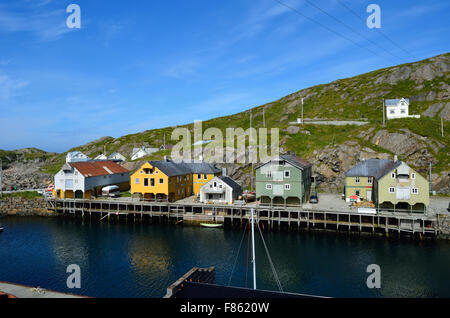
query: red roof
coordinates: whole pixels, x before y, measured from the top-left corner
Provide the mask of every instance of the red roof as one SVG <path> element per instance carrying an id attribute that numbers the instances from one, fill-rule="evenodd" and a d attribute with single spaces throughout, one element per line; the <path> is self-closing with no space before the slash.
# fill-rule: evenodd
<path id="1" fill-rule="evenodd" d="M 117 164 L 112 161 L 90 161 L 86 162 L 73 162 L 68 164 L 73 167 L 86 177 L 100 176 L 105 175 L 118 174 L 125 173 L 129 173 L 130 171 Z"/>

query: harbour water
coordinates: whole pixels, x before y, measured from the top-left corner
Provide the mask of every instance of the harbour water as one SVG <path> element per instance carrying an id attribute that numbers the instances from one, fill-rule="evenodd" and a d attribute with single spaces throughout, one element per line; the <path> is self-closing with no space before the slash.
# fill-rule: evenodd
<path id="1" fill-rule="evenodd" d="M 232 286 L 251 286 L 252 266 L 246 259 L 251 253 L 248 247 L 248 237 L 243 235 L 243 229 L 207 229 L 196 226 L 130 223 L 84 222 L 75 219 L 7 217 L 1 220 L 6 229 L 0 236 L 0 280 L 60 291 L 96 297 L 163 297 L 168 286 L 193 267 L 216 267 L 216 284 L 228 285 L 235 260 L 236 266 L 231 281 Z M 389 239 L 378 237 L 351 236 L 331 233 L 264 232 L 264 236 L 284 291 L 335 297 L 450 297 L 450 243 L 446 241 L 421 241 Z M 256 236 L 257 281 L 259 289 L 278 290 L 260 238 Z M 71 264 L 78 264 L 81 269 L 81 289 L 68 289 L 66 267 Z M 381 289 L 369 289 L 365 283 L 369 274 L 366 270 L 369 264 L 378 264 L 381 270 Z M 242 240 L 240 256 L 235 256 Z"/>

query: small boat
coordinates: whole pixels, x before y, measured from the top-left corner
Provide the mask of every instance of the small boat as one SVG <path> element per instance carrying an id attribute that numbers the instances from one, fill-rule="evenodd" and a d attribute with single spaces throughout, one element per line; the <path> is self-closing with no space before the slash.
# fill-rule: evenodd
<path id="1" fill-rule="evenodd" d="M 223 226 L 223 224 L 219 223 L 201 223 L 199 224 L 203 227 L 210 228 L 218 228 Z"/>
<path id="2" fill-rule="evenodd" d="M 256 199 L 256 192 L 252 191 L 253 192 L 245 191 L 242 195 L 242 196 L 244 199 L 246 203 L 255 201 Z"/>
<path id="3" fill-rule="evenodd" d="M 4 228 L 5 227 L 0 226 L 0 233 L 3 232 Z"/>

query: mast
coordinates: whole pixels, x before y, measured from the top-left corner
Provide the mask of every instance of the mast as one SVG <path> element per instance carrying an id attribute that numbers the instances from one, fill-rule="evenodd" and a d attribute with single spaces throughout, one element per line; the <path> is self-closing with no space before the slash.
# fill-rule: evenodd
<path id="1" fill-rule="evenodd" d="M 252 207 L 251 212 L 251 221 L 252 227 L 251 225 L 252 243 L 252 254 L 253 272 L 253 289 L 256 290 L 256 268 L 255 249 L 254 230 L 254 210 Z"/>

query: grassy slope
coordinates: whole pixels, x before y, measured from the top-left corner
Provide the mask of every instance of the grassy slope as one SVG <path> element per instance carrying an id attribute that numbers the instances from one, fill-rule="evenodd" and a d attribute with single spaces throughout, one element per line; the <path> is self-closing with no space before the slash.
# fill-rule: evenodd
<path id="1" fill-rule="evenodd" d="M 312 135 L 298 134 L 291 135 L 286 140 L 285 148 L 292 150 L 304 157 L 309 157 L 314 150 L 319 150 L 330 144 L 338 144 L 350 139 L 357 140 L 360 144 L 378 151 L 389 152 L 361 139 L 356 137 L 361 131 L 373 127 L 376 131 L 381 129 L 382 115 L 382 98 L 394 98 L 415 96 L 432 91 L 438 92 L 440 86 L 444 83 L 450 85 L 449 74 L 422 83 L 422 87 L 410 79 L 400 81 L 394 85 L 383 83 L 375 84 L 375 80 L 379 77 L 390 73 L 393 68 L 385 68 L 350 78 L 339 80 L 332 83 L 315 86 L 292 94 L 272 103 L 253 108 L 253 127 L 258 128 L 263 127 L 262 109 L 265 108 L 266 127 L 280 127 L 280 139 L 284 140 L 287 134 L 284 129 L 288 127 L 290 122 L 295 121 L 300 115 L 300 106 L 289 107 L 292 103 L 299 100 L 302 93 L 308 94 L 304 107 L 304 118 L 323 118 L 344 120 L 349 119 L 359 119 L 363 116 L 369 120 L 369 125 L 364 127 L 352 126 L 324 126 L 306 125 L 306 128 Z M 127 156 L 132 148 L 144 144 L 157 147 L 162 144 L 164 133 L 168 144 L 173 127 L 149 130 L 140 133 L 127 135 L 116 139 L 109 137 L 103 140 L 69 150 L 80 150 L 93 157 L 102 152 L 103 146 L 107 146 L 107 152 L 120 151 Z M 434 156 L 439 159 L 439 164 L 434 167 L 435 171 L 448 169 L 449 161 L 448 155 L 450 151 L 448 138 L 440 136 L 440 121 L 439 117 L 430 118 L 422 116 L 421 120 L 407 119 L 388 121 L 385 128 L 392 132 L 405 128 L 421 136 L 425 136 L 444 145 L 437 153 L 429 149 Z M 250 124 L 249 116 L 250 110 L 232 115 L 211 119 L 203 122 L 203 130 L 212 127 L 220 128 L 225 137 L 225 128 L 237 127 L 248 128 Z M 65 154 L 56 155 L 43 171 L 53 173 L 58 171 L 64 162 Z M 437 101 L 411 102 L 410 113 L 419 114 L 426 110 L 429 106 Z M 415 68 L 431 62 L 427 60 L 402 65 Z M 167 151 L 157 153 L 145 159 L 157 159 L 169 153 Z M 445 136 L 450 134 L 448 124 L 445 128 Z M 188 124 L 180 127 L 188 127 L 192 132 L 193 124 Z M 177 141 L 171 141 L 174 145 Z M 443 55 L 448 57 L 449 53 Z"/>

